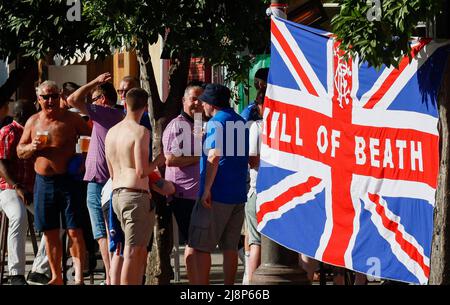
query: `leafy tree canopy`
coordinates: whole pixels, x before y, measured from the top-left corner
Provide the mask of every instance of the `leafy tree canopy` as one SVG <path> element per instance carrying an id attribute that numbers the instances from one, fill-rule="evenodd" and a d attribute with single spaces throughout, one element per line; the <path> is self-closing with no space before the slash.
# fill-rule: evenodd
<path id="1" fill-rule="evenodd" d="M 441 0 L 382 0 L 378 1 L 352 0 L 340 0 L 341 7 L 340 14 L 336 16 L 332 21 L 333 31 L 342 42 L 341 48 L 348 50 L 353 57 L 358 55 L 360 59 L 366 60 L 372 65 L 378 68 L 384 64 L 388 66 L 392 65 L 397 66 L 400 58 L 406 54 L 410 54 L 411 48 L 409 42 L 418 21 L 423 21 L 430 20 L 439 10 Z M 376 2 L 381 3 L 381 17 L 374 19 L 369 17 L 374 11 Z"/>
<path id="2" fill-rule="evenodd" d="M 264 52 L 268 46 L 269 36 L 269 23 L 265 13 L 268 1 L 254 0 L 239 1 L 229 0 L 224 1 L 214 0 L 82 0 L 82 8 L 81 21 L 68 21 L 66 15 L 69 8 L 65 0 L 1 0 L 0 5 L 0 59 L 15 59 L 17 55 L 24 57 L 42 58 L 49 54 L 59 54 L 65 57 L 72 57 L 77 50 L 85 51 L 89 47 L 93 48 L 89 52 L 103 57 L 111 53 L 111 49 L 125 47 L 129 50 L 140 49 L 157 41 L 159 35 L 165 38 L 165 53 L 174 59 L 181 52 L 203 57 L 213 64 L 221 64 L 228 67 L 234 78 L 244 75 L 253 54 Z"/>
<path id="3" fill-rule="evenodd" d="M 266 1 L 256 0 L 243 1 L 195 0 L 155 0 L 151 1 L 135 0 L 97 0 L 95 1 L 85 1 L 83 15 L 87 17 L 93 29 L 89 35 L 95 40 L 94 46 L 102 46 L 102 42 L 110 46 L 119 47 L 123 45 L 130 49 L 140 49 L 144 46 L 155 43 L 160 35 L 165 38 L 165 54 L 172 58 L 183 52 L 203 57 L 213 64 L 227 65 L 235 78 L 246 70 L 252 54 L 264 52 L 269 40 L 269 23 L 265 15 Z"/>
<path id="4" fill-rule="evenodd" d="M 93 46 L 92 53 L 102 56 L 110 54 L 112 47 L 127 47 L 127 49 L 138 49 L 149 43 L 155 43 L 160 35 L 166 37 L 164 53 L 174 58 L 181 52 L 189 52 L 194 55 L 205 57 L 213 64 L 222 64 L 227 66 L 235 79 L 245 74 L 252 55 L 264 52 L 269 40 L 269 26 L 264 12 L 269 0 L 224 1 L 210 0 L 83 0 L 81 22 L 68 21 L 66 17 L 68 8 L 66 0 L 0 0 L 0 59 L 14 60 L 17 55 L 24 57 L 41 58 L 53 53 L 68 57 L 73 56 L 77 50 L 85 51 L 88 46 Z M 377 67 L 383 65 L 397 65 L 400 56 L 410 53 L 409 40 L 418 21 L 429 19 L 438 14 L 441 0 L 380 0 L 381 8 L 381 19 L 370 20 L 367 15 L 377 1 L 353 0 L 333 0 L 341 4 L 340 14 L 332 20 L 333 31 L 343 43 L 341 47 L 349 50 L 352 57 L 357 55 L 362 59 Z"/>
<path id="5" fill-rule="evenodd" d="M 89 30 L 88 24 L 84 22 L 71 22 L 66 19 L 67 12 L 70 7 L 66 5 L 66 0 L 48 0 L 44 1 L 38 0 L 0 0 L 0 59 L 5 59 L 8 57 L 10 62 L 18 56 L 25 57 L 31 57 L 37 59 L 43 58 L 47 55 L 53 53 L 60 54 L 65 57 L 74 55 L 77 49 L 83 50 L 89 41 L 86 34 Z"/>

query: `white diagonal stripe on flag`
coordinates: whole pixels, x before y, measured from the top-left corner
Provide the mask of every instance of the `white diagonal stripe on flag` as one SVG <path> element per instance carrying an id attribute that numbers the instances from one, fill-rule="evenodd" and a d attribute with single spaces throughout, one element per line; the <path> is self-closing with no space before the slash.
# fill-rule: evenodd
<path id="1" fill-rule="evenodd" d="M 295 69 L 292 65 L 287 55 L 274 35 L 272 33 L 271 38 L 272 44 L 273 44 L 280 56 L 283 60 L 300 89 L 300 90 L 304 92 L 308 92 L 306 87 L 305 85 L 298 74 Z"/>
<path id="2" fill-rule="evenodd" d="M 328 95 L 325 89 L 312 68 L 310 64 L 306 58 L 303 52 L 299 47 L 297 43 L 291 33 L 287 28 L 285 23 L 281 22 L 274 18 L 273 20 L 277 26 L 280 32 L 281 32 L 303 68 L 318 95 L 323 97 Z M 287 65 L 291 65 L 290 59 L 289 61 L 284 60 Z"/>
<path id="3" fill-rule="evenodd" d="M 416 56 L 411 61 L 400 74 L 399 76 L 388 89 L 384 92 L 382 97 L 373 108 L 387 109 L 406 85 L 427 60 L 439 48 L 450 43 L 450 42 L 439 43 L 431 42 L 423 47 Z M 395 69 L 392 67 L 388 68 L 385 68 L 382 74 L 370 90 L 361 97 L 361 104 L 364 105 L 368 102 L 375 92 L 383 85 L 387 78 Z"/>
<path id="4" fill-rule="evenodd" d="M 311 191 L 304 194 L 300 196 L 294 197 L 293 199 L 279 207 L 276 211 L 265 213 L 263 219 L 259 222 L 257 228 L 259 232 L 264 228 L 268 221 L 280 218 L 283 214 L 301 204 L 303 204 L 315 198 L 315 196 L 319 193 L 325 188 L 325 184 L 322 179 L 322 181 L 311 189 Z M 295 173 L 285 178 L 270 188 L 258 194 L 257 199 L 257 212 L 259 211 L 262 204 L 269 202 L 275 199 L 274 193 L 277 195 L 282 194 L 291 188 L 296 186 L 307 181 L 309 177 L 303 173 Z"/>
<path id="5" fill-rule="evenodd" d="M 383 224 L 382 218 L 376 210 L 376 204 L 369 199 L 368 194 L 366 194 L 362 199 L 365 205 L 364 206 L 371 214 L 371 219 L 381 237 L 383 237 L 389 244 L 394 255 L 410 272 L 416 276 L 421 284 L 427 284 L 428 278 L 420 264 L 414 260 L 402 249 L 400 244 L 396 240 L 395 233 L 385 227 Z M 400 223 L 400 219 L 388 209 L 386 201 L 380 197 L 380 203 L 384 208 L 386 212 L 386 215 L 389 220 L 398 224 L 399 231 L 408 242 L 410 242 L 423 257 L 425 265 L 429 267 L 429 258 L 424 255 L 423 249 L 414 237 L 409 234 L 405 231 L 404 226 Z"/>

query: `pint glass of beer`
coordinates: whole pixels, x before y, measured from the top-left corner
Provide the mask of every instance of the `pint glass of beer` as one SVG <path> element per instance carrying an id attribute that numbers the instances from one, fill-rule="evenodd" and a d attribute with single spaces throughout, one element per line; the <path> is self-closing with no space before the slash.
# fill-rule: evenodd
<path id="1" fill-rule="evenodd" d="M 82 153 L 84 153 L 88 152 L 90 140 L 90 137 L 88 136 L 80 136 L 80 149 Z"/>
<path id="2" fill-rule="evenodd" d="M 43 145 L 47 144 L 49 135 L 49 131 L 47 130 L 43 131 L 37 131 L 36 134 L 39 140 Z"/>

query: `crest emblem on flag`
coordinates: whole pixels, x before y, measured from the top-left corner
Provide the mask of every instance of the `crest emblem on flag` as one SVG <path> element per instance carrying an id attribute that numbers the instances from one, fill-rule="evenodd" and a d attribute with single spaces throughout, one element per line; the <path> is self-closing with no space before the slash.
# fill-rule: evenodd
<path id="1" fill-rule="evenodd" d="M 261 161 L 257 182 L 257 208 L 258 230 L 264 235 L 288 248 L 327 263 L 382 278 L 424 284 L 428 282 L 430 270 L 430 256 L 433 227 L 433 212 L 439 165 L 439 147 L 437 95 L 448 52 L 447 46 L 427 39 L 418 39 L 411 42 L 412 61 L 407 55 L 402 59 L 398 68 L 382 67 L 379 71 L 355 59 L 344 59 L 338 43 L 330 33 L 272 17 L 271 26 L 271 64 L 264 106 Z"/>

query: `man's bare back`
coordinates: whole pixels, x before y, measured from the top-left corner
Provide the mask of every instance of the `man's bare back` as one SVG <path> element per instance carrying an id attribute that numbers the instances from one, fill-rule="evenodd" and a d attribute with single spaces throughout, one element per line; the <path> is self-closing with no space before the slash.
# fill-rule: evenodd
<path id="1" fill-rule="evenodd" d="M 148 130 L 144 127 L 131 120 L 125 119 L 109 130 L 105 140 L 105 147 L 108 166 L 113 183 L 112 188 L 115 189 L 123 187 L 144 190 L 148 190 L 148 176 L 151 170 L 149 162 L 149 152 L 150 134 Z"/>
<path id="2" fill-rule="evenodd" d="M 48 131 L 48 138 L 47 143 L 41 143 L 39 149 L 35 150 L 33 155 L 36 159 L 35 164 L 35 172 L 44 176 L 50 176 L 67 173 L 68 161 L 75 153 L 75 147 L 78 135 L 90 135 L 90 129 L 84 120 L 77 114 L 62 109 L 60 113 L 57 117 L 48 117 L 42 111 L 34 115 L 27 121 L 23 135 L 20 141 L 19 145 L 32 145 L 33 139 L 36 139 L 38 131 Z"/>

